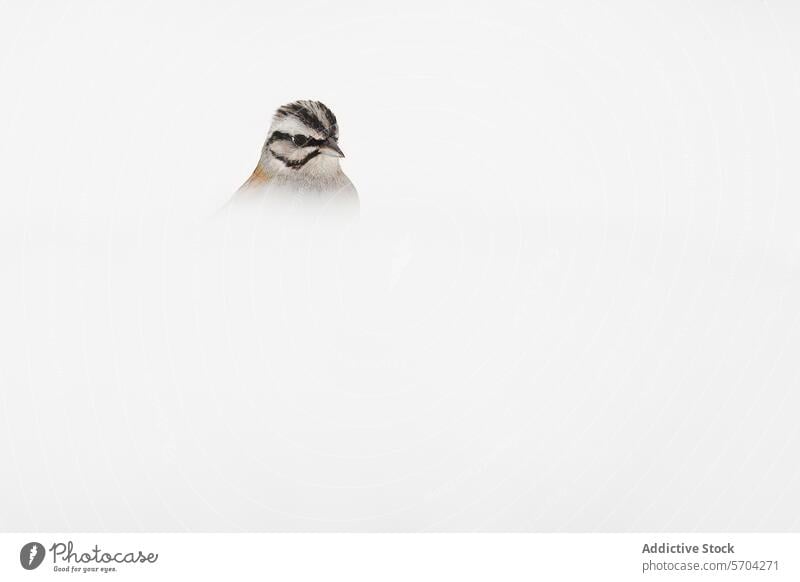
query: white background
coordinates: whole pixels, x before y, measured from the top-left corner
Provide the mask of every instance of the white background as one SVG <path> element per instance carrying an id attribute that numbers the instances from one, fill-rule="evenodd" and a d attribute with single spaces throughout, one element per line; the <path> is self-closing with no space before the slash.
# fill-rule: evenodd
<path id="1" fill-rule="evenodd" d="M 800 485 L 800 327 L 800 165 L 800 8 L 790 1 L 494 3 L 56 2 L 0 3 L 0 262 L 0 529 L 7 531 L 686 531 L 798 531 Z M 250 222 L 222 225 L 213 215 L 253 169 L 275 107 L 298 98 L 322 99 L 339 117 L 344 168 L 360 191 L 361 222 L 333 230 L 310 223 L 272 229 Z"/>

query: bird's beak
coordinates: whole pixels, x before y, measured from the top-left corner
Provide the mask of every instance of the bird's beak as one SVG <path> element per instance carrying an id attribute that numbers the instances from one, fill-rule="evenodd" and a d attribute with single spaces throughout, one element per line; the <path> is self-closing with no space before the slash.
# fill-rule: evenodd
<path id="1" fill-rule="evenodd" d="M 344 158 L 345 156 L 335 139 L 331 137 L 327 139 L 320 150 L 320 154 L 335 157 Z"/>

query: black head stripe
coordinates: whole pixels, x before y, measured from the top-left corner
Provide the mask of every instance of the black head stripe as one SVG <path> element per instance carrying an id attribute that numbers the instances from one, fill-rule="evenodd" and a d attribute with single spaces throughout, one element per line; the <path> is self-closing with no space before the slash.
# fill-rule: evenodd
<path id="1" fill-rule="evenodd" d="M 266 145 L 269 145 L 276 141 L 288 141 L 293 143 L 293 135 L 278 131 L 274 131 L 269 138 Z M 325 140 L 316 139 L 306 136 L 306 140 L 302 147 L 310 147 L 312 146 L 317 147 L 322 146 L 325 142 Z"/>
<path id="2" fill-rule="evenodd" d="M 330 109 L 320 103 L 321 106 L 327 121 L 327 125 L 329 133 L 329 135 L 334 136 L 338 133 L 336 117 Z"/>
<path id="3" fill-rule="evenodd" d="M 278 131 L 274 131 L 270 136 L 267 141 L 267 145 L 268 145 L 276 141 L 282 140 L 286 140 L 291 141 L 291 135 Z"/>
<path id="4" fill-rule="evenodd" d="M 303 146 L 301 147 L 311 147 L 309 146 L 319 147 L 325 144 L 325 140 L 317 139 L 305 136 L 303 136 L 307 138 L 306 139 Z"/>
<path id="5" fill-rule="evenodd" d="M 276 113 L 276 117 L 292 116 L 296 118 L 308 127 L 324 135 L 333 136 L 338 136 L 338 131 L 336 117 L 330 109 L 319 101 L 297 101 L 280 107 Z"/>
<path id="6" fill-rule="evenodd" d="M 312 159 L 320 154 L 319 150 L 315 150 L 311 152 L 303 158 L 299 160 L 293 160 L 289 159 L 277 154 L 272 150 L 270 148 L 270 153 L 277 159 L 289 168 L 294 170 L 298 170 L 308 162 Z"/>

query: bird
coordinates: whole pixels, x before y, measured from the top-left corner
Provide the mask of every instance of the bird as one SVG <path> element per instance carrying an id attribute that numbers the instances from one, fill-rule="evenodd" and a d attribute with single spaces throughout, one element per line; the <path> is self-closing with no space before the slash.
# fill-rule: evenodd
<path id="1" fill-rule="evenodd" d="M 279 107 L 275 113 L 257 165 L 251 175 L 235 193 L 229 204 L 236 206 L 250 206 L 254 203 L 271 210 L 284 209 L 346 210 L 357 213 L 359 209 L 359 196 L 353 184 L 341 168 L 340 161 L 344 154 L 338 143 L 339 129 L 336 117 L 329 107 L 319 101 L 309 100 L 298 100 Z"/>

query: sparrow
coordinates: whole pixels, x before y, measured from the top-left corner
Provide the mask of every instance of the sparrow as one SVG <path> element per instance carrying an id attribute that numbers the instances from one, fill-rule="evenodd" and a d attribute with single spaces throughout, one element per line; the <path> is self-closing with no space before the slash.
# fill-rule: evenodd
<path id="1" fill-rule="evenodd" d="M 345 157 L 338 143 L 339 131 L 336 117 L 328 107 L 319 101 L 300 100 L 281 106 L 275 113 L 257 165 L 249 178 L 237 191 L 230 203 L 236 205 L 243 203 L 262 203 L 271 208 L 285 207 L 342 208 L 358 211 L 359 199 L 355 188 L 340 166 L 340 159 Z"/>

